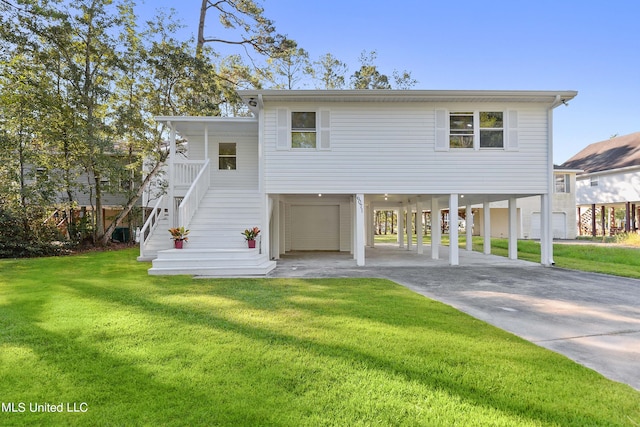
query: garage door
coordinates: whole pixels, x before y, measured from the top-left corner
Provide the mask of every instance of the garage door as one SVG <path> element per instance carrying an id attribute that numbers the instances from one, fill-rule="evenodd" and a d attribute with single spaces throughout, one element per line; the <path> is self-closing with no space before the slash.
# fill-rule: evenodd
<path id="1" fill-rule="evenodd" d="M 336 251 L 340 250 L 340 207 L 337 205 L 291 205 L 291 250 L 317 250 Z"/>
<path id="2" fill-rule="evenodd" d="M 566 218 L 566 214 L 563 212 L 553 212 L 552 222 L 553 238 L 556 239 L 564 239 L 567 237 Z M 532 214 L 531 223 L 531 238 L 535 239 L 539 239 L 541 235 L 541 220 L 539 211 Z"/>

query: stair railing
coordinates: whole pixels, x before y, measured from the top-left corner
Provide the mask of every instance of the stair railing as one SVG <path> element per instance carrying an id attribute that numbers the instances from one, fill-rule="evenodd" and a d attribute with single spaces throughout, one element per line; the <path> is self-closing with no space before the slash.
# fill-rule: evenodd
<path id="1" fill-rule="evenodd" d="M 193 217 L 197 210 L 200 203 L 210 186 L 210 160 L 207 159 L 183 199 L 178 208 L 177 217 L 177 224 L 186 228 L 188 228 Z"/>
<path id="2" fill-rule="evenodd" d="M 140 256 L 144 258 L 144 251 L 147 243 L 158 224 L 161 215 L 163 211 L 164 201 L 165 197 L 164 195 L 160 197 L 150 213 L 144 225 L 140 231 L 139 235 L 140 241 Z"/>

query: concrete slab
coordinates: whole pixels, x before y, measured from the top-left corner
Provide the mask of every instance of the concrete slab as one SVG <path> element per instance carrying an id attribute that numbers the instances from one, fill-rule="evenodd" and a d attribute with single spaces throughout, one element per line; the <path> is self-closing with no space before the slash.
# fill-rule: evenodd
<path id="1" fill-rule="evenodd" d="M 640 391 L 640 280 L 554 268 L 547 268 L 535 263 L 460 250 L 460 266 L 448 266 L 447 247 L 440 247 L 441 260 L 431 260 L 429 248 L 425 246 L 425 254 L 400 249 L 395 245 L 377 245 L 366 250 L 366 267 L 356 267 L 352 255 L 339 253 L 298 253 L 283 257 L 268 277 L 377 277 L 390 279 L 420 294 L 452 306 L 477 318 L 565 356 L 592 369 L 613 380 L 628 384 Z"/>

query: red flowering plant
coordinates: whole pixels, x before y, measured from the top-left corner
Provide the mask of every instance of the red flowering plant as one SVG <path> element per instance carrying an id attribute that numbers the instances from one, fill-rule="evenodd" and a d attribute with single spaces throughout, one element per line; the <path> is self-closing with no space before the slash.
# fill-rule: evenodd
<path id="1" fill-rule="evenodd" d="M 258 227 L 254 227 L 249 229 L 244 230 L 241 234 L 244 235 L 244 236 L 247 241 L 251 240 L 255 240 L 259 233 L 260 233 L 260 229 Z"/>
<path id="2" fill-rule="evenodd" d="M 172 240 L 180 240 L 187 241 L 188 239 L 187 235 L 189 234 L 190 230 L 186 229 L 183 227 L 176 227 L 168 230 L 170 232 Z"/>

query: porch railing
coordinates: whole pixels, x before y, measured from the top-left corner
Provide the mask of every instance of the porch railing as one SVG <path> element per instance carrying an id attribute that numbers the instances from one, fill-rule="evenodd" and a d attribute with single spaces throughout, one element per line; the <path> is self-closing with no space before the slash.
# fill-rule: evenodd
<path id="1" fill-rule="evenodd" d="M 195 181 L 197 177 L 202 171 L 203 165 L 209 161 L 197 160 L 181 160 L 174 163 L 174 186 L 191 186 Z"/>
<path id="2" fill-rule="evenodd" d="M 177 217 L 178 221 L 176 222 L 181 226 L 188 227 L 193 216 L 197 210 L 200 203 L 210 186 L 210 162 L 208 158 L 193 181 L 192 179 L 192 184 L 183 199 L 178 208 Z M 200 161 L 198 167 L 203 164 Z"/>
<path id="3" fill-rule="evenodd" d="M 140 256 L 144 257 L 145 253 L 144 253 L 146 245 L 152 234 L 153 230 L 157 227 L 160 216 L 162 214 L 163 210 L 165 196 L 164 195 L 160 197 L 150 213 L 144 225 L 140 231 Z"/>

